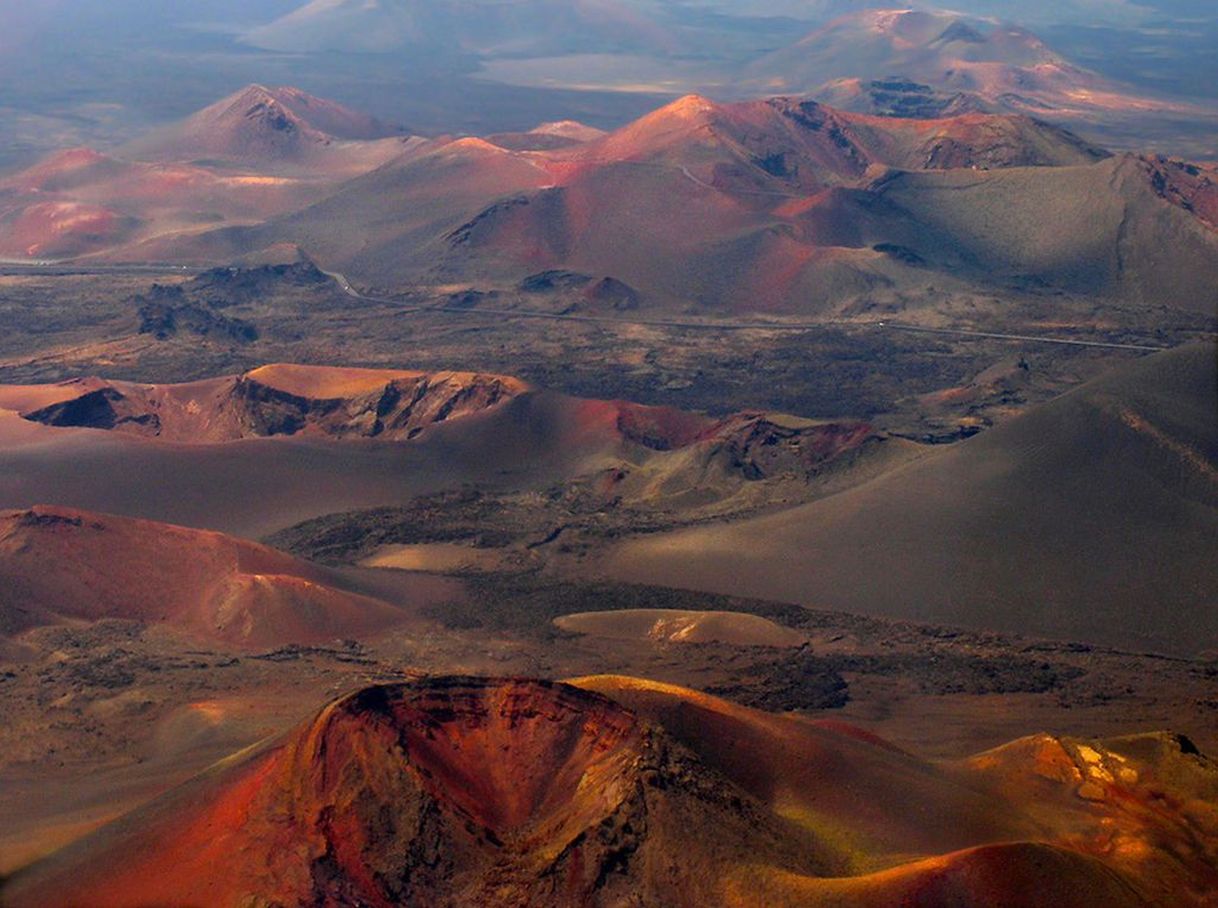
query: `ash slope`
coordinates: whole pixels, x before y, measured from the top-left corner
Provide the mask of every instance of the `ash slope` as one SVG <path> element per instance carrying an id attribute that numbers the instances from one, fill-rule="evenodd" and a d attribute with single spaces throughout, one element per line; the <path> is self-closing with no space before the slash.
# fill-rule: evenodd
<path id="1" fill-rule="evenodd" d="M 1193 654 L 1218 647 L 1213 540 L 1218 537 L 1218 385 L 1213 344 L 1197 344 L 1147 358 L 1038 407 L 982 435 L 899 468 L 867 484 L 777 515 L 628 543 L 609 559 L 611 573 L 638 581 L 789 600 L 850 611 Z"/>
<path id="2" fill-rule="evenodd" d="M 1087 744 L 1040 736 L 960 765 L 931 765 L 847 726 L 778 717 L 670 686 L 609 676 L 566 684 L 452 677 L 371 688 L 342 698 L 280 742 L 240 756 L 16 877 L 5 894 L 10 903 L 116 906 L 179 901 L 220 906 L 240 904 L 251 896 L 304 905 L 428 903 L 432 904 L 611 905 L 631 896 L 648 903 L 796 905 L 812 900 L 844 906 L 908 904 L 1141 905 L 1162 894 L 1196 905 L 1214 878 L 1213 858 L 1193 817 L 1178 829 L 1149 810 L 1156 787 L 1190 800 L 1213 795 L 1214 767 L 1166 735 Z M 1055 801 L 1055 821 L 1032 817 L 1038 798 Z M 911 802 L 945 821 L 927 824 L 908 815 Z"/>

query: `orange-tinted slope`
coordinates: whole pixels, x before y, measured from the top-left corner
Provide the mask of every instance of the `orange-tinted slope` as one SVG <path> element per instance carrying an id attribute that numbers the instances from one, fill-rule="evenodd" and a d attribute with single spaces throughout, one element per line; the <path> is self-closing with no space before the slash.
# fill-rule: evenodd
<path id="1" fill-rule="evenodd" d="M 551 392 L 522 392 L 483 409 L 445 382 L 427 382 L 437 409 L 409 407 L 413 392 L 394 413 L 418 415 L 392 432 L 366 437 L 376 426 L 376 403 L 385 393 L 375 390 L 348 398 L 322 398 L 332 387 L 300 388 L 272 370 L 256 370 L 255 387 L 275 405 L 224 396 L 234 382 L 205 382 L 182 386 L 134 386 L 139 393 L 125 397 L 128 416 L 147 417 L 150 411 L 133 407 L 166 398 L 165 406 L 175 416 L 176 442 L 151 436 L 152 421 L 120 423 L 123 402 L 103 397 L 100 420 L 71 418 L 61 410 L 62 421 L 131 429 L 115 431 L 47 425 L 22 418 L 17 412 L 36 412 L 108 389 L 133 387 L 104 380 L 72 381 L 54 385 L 0 387 L 0 507 L 20 508 L 43 502 L 214 529 L 254 539 L 307 519 L 353 509 L 403 505 L 418 497 L 469 482 L 497 489 L 545 488 L 603 465 L 625 445 L 612 420 L 580 420 L 581 402 Z M 388 389 L 401 374 L 372 369 L 373 389 Z M 229 421 L 221 415 L 288 414 L 283 421 Z M 192 398 L 199 404 L 197 415 L 186 411 Z M 406 377 L 407 387 L 421 387 Z"/>
<path id="2" fill-rule="evenodd" d="M 1035 735 L 959 762 L 958 769 L 1011 797 L 1020 799 L 1039 823 L 1057 827 L 1073 846 L 1101 858 L 1138 881 L 1142 891 L 1153 904 L 1211 904 L 1218 887 L 1218 778 L 1213 761 L 1203 757 L 1189 739 L 1170 733 L 1135 734 L 1101 741 Z"/>
<path id="3" fill-rule="evenodd" d="M 1091 163 L 1106 157 L 1107 153 L 1064 131 L 1025 117 L 975 113 L 934 119 L 905 119 L 852 113 L 807 100 L 782 97 L 722 105 L 692 94 L 654 112 L 600 140 L 566 154 L 579 159 L 641 160 L 678 156 L 693 164 L 700 153 L 705 158 L 734 156 L 740 166 L 751 163 L 791 186 L 807 188 L 861 176 L 869 167 L 877 165 L 911 170 L 959 167 L 1057 166 Z M 955 147 L 951 156 L 942 151 L 944 143 Z"/>
<path id="4" fill-rule="evenodd" d="M 680 688 L 627 678 L 597 677 L 567 685 L 525 680 L 454 677 L 375 687 L 342 698 L 283 740 L 240 756 L 17 876 L 4 893 L 10 905 L 123 906 L 154 904 L 240 905 L 251 899 L 302 905 L 489 904 L 577 906 L 631 903 L 688 905 L 979 906 L 1204 905 L 1215 873 L 1212 796 L 1218 777 L 1215 767 L 1178 740 L 1159 735 L 1104 743 L 1036 738 L 959 764 L 929 765 L 849 726 L 762 714 Z M 1128 847 L 1134 840 L 1152 842 L 1168 856 Z M 1097 792 L 1085 783 L 1102 770 L 1110 779 Z"/>
<path id="5" fill-rule="evenodd" d="M 670 407 L 539 394 L 519 379 L 492 374 L 387 370 L 274 364 L 231 376 L 178 385 L 148 385 L 89 378 L 42 386 L 0 386 L 0 409 L 19 413 L 25 420 L 55 428 L 90 428 L 192 444 L 226 442 L 255 437 L 375 438 L 392 441 L 412 440 L 434 426 L 503 409 L 512 400 L 529 397 L 544 412 L 553 446 L 663 464 L 663 474 L 695 472 L 704 477 L 711 472 L 753 480 L 781 474 L 807 475 L 881 437 L 864 422 L 820 422 L 764 413 L 738 413 L 719 419 Z"/>
<path id="6" fill-rule="evenodd" d="M 880 739 L 841 723 L 762 713 L 678 687 L 632 678 L 598 676 L 570 682 L 606 695 L 661 726 L 708 765 L 776 811 L 840 849 L 854 875 L 825 879 L 750 871 L 731 874 L 729 884 L 739 904 L 799 902 L 832 905 L 1022 905 L 1159 904 L 1208 905 L 1218 886 L 1218 768 L 1186 739 L 1163 733 L 1101 741 L 1035 736 L 957 763 L 932 764 L 900 751 Z"/>
<path id="7" fill-rule="evenodd" d="M 712 904 L 717 894 L 716 859 L 741 860 L 750 848 L 759 848 L 793 873 L 816 867 L 815 848 L 805 840 L 803 855 L 779 840 L 782 824 L 741 803 L 731 787 L 706 776 L 620 705 L 593 693 L 545 682 L 448 678 L 370 689 L 342 698 L 277 746 L 217 771 L 38 867 L 5 893 L 13 906 L 40 904 L 111 906 L 170 903 L 228 906 L 256 894 L 267 901 L 299 905 L 611 905 L 638 898 L 649 904 Z"/>
<path id="8" fill-rule="evenodd" d="M 266 547 L 215 533 L 64 508 L 41 506 L 24 510 L 0 512 L 0 633 L 10 635 L 38 626 L 115 618 L 165 626 L 191 636 L 241 646 L 275 646 L 290 643 L 313 643 L 381 631 L 415 620 L 409 611 L 339 589 L 324 571 Z"/>
<path id="9" fill-rule="evenodd" d="M 907 855 L 925 855 L 956 851 L 980 843 L 1010 840 L 1033 834 L 1033 826 L 1006 805 L 940 769 L 880 741 L 835 724 L 823 725 L 743 708 L 711 696 L 660 683 L 613 676 L 596 676 L 571 682 L 612 697 L 659 724 L 706 763 L 787 818 L 811 830 L 834 847 L 850 872 L 863 872 L 898 863 Z"/>

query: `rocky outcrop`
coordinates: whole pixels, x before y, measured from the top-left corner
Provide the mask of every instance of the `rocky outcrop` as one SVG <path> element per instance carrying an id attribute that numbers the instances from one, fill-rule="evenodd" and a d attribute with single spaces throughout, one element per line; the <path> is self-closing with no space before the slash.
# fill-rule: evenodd
<path id="1" fill-rule="evenodd" d="M 264 436 L 306 433 L 338 437 L 361 437 L 400 440 L 414 438 L 429 426 L 489 409 L 516 395 L 523 387 L 513 380 L 495 376 L 440 373 L 394 379 L 367 393 L 350 397 L 321 399 L 295 394 L 248 376 L 241 377 L 232 388 L 233 408 L 248 435 Z"/>
<path id="2" fill-rule="evenodd" d="M 1160 197 L 1193 214 L 1210 228 L 1218 230 L 1218 168 L 1213 165 L 1200 165 L 1158 156 L 1141 160 L 1140 164 L 1145 171 L 1153 189 Z"/>
<path id="3" fill-rule="evenodd" d="M 821 423 L 771 415 L 746 413 L 730 417 L 699 440 L 707 463 L 715 463 L 749 480 L 758 480 L 780 476 L 811 478 L 826 464 L 878 437 L 870 425 L 860 422 Z"/>

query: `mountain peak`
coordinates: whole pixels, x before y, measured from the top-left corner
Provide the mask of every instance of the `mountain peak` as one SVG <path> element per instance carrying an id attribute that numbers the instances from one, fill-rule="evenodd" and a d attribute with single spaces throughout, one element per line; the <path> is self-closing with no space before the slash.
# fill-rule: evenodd
<path id="1" fill-rule="evenodd" d="M 715 112 L 719 108 L 713 101 L 699 94 L 693 93 L 684 96 L 672 103 L 661 109 L 661 112 L 688 117 L 694 117 Z"/>
<path id="2" fill-rule="evenodd" d="M 690 93 L 648 114 L 626 127 L 626 131 L 640 129 L 647 131 L 660 127 L 664 128 L 689 126 L 702 123 L 723 112 L 722 107 L 704 96 Z"/>

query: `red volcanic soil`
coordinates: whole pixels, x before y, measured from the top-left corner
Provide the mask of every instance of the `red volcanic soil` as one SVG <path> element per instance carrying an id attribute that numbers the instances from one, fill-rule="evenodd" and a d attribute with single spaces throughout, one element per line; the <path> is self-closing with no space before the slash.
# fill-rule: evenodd
<path id="1" fill-rule="evenodd" d="M 860 449 L 879 437 L 871 425 L 859 421 L 819 422 L 790 418 L 773 414 L 740 413 L 727 418 L 702 434 L 697 441 L 709 459 L 719 459 L 742 470 L 747 479 L 759 479 L 782 472 L 811 473 L 821 466 Z"/>
<path id="2" fill-rule="evenodd" d="M 0 254 L 12 257 L 71 257 L 124 243 L 134 236 L 139 224 L 137 219 L 110 208 L 67 201 L 59 202 L 48 201 L 36 203 L 11 213 L 0 237 Z"/>
<path id="3" fill-rule="evenodd" d="M 575 402 L 572 418 L 572 429 L 576 434 L 601 433 L 614 435 L 626 441 L 659 451 L 672 450 L 690 445 L 715 424 L 714 420 L 705 416 L 664 406 L 646 406 L 627 401 L 580 400 Z"/>
<path id="4" fill-rule="evenodd" d="M 433 373 L 278 364 L 265 366 L 240 375 L 178 385 L 143 385 L 94 379 L 58 385 L 52 403 L 36 408 L 17 407 L 25 419 L 51 426 L 97 428 L 191 443 L 231 441 L 243 438 L 282 435 L 411 439 L 433 425 L 492 409 L 528 390 L 525 384 L 510 377 L 452 372 Z M 10 396 L 19 405 L 30 393 L 0 389 L 0 406 Z"/>
<path id="5" fill-rule="evenodd" d="M 446 235 L 449 249 L 439 252 L 456 274 L 473 263 L 505 276 L 557 268 L 610 276 L 637 290 L 635 296 L 653 304 L 677 300 L 718 308 L 728 301 L 736 311 L 805 311 L 840 305 L 870 291 L 925 282 L 928 269 L 943 268 L 961 275 L 955 233 L 978 232 L 972 221 L 989 218 L 999 205 L 989 198 L 953 196 L 969 228 L 922 229 L 918 223 L 934 213 L 884 198 L 893 169 L 925 173 L 929 183 L 960 171 L 990 170 L 1022 173 L 1031 166 L 1057 170 L 1097 164 L 1107 154 L 1058 129 L 1025 118 L 974 114 L 935 120 L 904 120 L 846 113 L 813 103 L 781 99 L 725 105 L 690 95 L 604 138 L 572 149 L 526 156 L 529 162 L 550 172 L 551 184 L 539 188 L 520 183 L 515 196 L 493 200 Z M 1028 268 L 1027 236 L 1003 238 L 1007 254 L 988 257 L 980 250 L 974 261 L 1004 263 L 1012 253 Z M 1095 238 L 1066 238 L 1094 257 Z M 386 266 L 360 260 L 355 267 L 377 270 Z M 1009 221 L 1018 230 L 1023 216 Z"/>
<path id="6" fill-rule="evenodd" d="M 37 385 L 0 385 L 0 409 L 17 413 L 37 410 L 83 396 L 109 386 L 105 380 L 97 378 L 79 378 L 53 384 Z"/>
<path id="7" fill-rule="evenodd" d="M 363 690 L 338 700 L 284 739 L 239 756 L 16 876 L 4 894 L 8 905 L 127 906 L 154 904 L 241 905 L 252 899 L 299 905 L 493 904 L 568 906 L 627 904 L 824 905 L 865 908 L 894 905 L 1139 906 L 1154 904 L 1204 905 L 1216 869 L 1208 799 L 1218 784 L 1216 768 L 1178 741 L 1161 735 L 1088 743 L 1044 737 L 1059 753 L 1048 761 L 1037 754 L 1048 744 L 1023 742 L 963 764 L 933 765 L 842 727 L 761 713 L 683 689 L 635 679 L 598 677 L 567 684 L 517 679 L 439 677 Z"/>
<path id="8" fill-rule="evenodd" d="M 496 488 L 547 488 L 564 479 L 589 478 L 607 499 L 665 501 L 673 507 L 698 506 L 735 497 L 762 477 L 805 482 L 882 449 L 886 437 L 862 422 L 814 422 L 775 414 L 743 413 L 721 418 L 663 407 L 580 399 L 538 390 L 506 376 L 275 365 L 234 376 L 177 385 L 147 385 L 92 378 L 41 386 L 0 386 L 0 505 L 18 507 L 40 501 L 216 529 L 254 538 L 327 513 L 400 504 L 464 481 Z"/>
<path id="9" fill-rule="evenodd" d="M 757 875 L 747 875 L 735 888 L 740 904 L 784 904 L 849 906 L 868 908 L 886 906 L 916 906 L 920 908 L 951 906 L 1022 908 L 1051 908 L 1100 905 L 1148 908 L 1151 904 L 1131 884 L 1098 860 L 1066 849 L 1038 843 L 994 844 L 925 860 L 857 878 L 827 880 L 783 878 L 772 881 Z"/>
<path id="10" fill-rule="evenodd" d="M 313 128 L 336 138 L 354 140 L 373 140 L 401 134 L 401 129 L 387 124 L 372 116 L 290 86 L 270 88 L 258 85 L 252 85 L 237 94 L 221 101 L 216 106 L 229 108 L 242 103 L 280 107 Z"/>
<path id="11" fill-rule="evenodd" d="M 665 406 L 648 406 L 626 401 L 610 401 L 556 397 L 559 408 L 553 436 L 556 445 L 573 450 L 586 450 L 624 457 L 643 466 L 639 481 L 617 485 L 627 478 L 620 468 L 610 469 L 604 494 L 644 493 L 639 483 L 652 487 L 681 480 L 698 484 L 706 495 L 724 491 L 727 487 L 714 487 L 721 481 L 755 480 L 778 475 L 808 476 L 827 464 L 859 450 L 881 437 L 865 422 L 815 422 L 776 414 L 740 413 L 717 419 L 706 415 Z"/>
<path id="12" fill-rule="evenodd" d="M 785 816 L 807 824 L 828 841 L 850 844 L 867 856 L 842 853 L 840 857 L 859 866 L 892 863 L 904 855 L 952 852 L 979 843 L 1017 839 L 1033 833 L 1027 821 L 1000 801 L 913 756 L 838 723 L 824 725 L 743 708 L 717 698 L 666 684 L 610 675 L 571 680 L 573 685 L 601 692 L 664 727 L 671 736 L 697 753 L 700 759 Z M 917 810 L 893 810 L 893 805 L 918 804 Z"/>
<path id="13" fill-rule="evenodd" d="M 266 547 L 215 533 L 64 508 L 42 506 L 25 510 L 0 512 L 0 576 L 5 577 L 0 597 L 0 633 L 12 635 L 37 626 L 114 618 L 160 625 L 191 636 L 242 646 L 262 646 L 318 642 L 381 631 L 413 621 L 414 615 L 386 603 L 337 589 L 325 571 Z"/>
<path id="14" fill-rule="evenodd" d="M 742 861 L 748 848 L 759 847 L 793 873 L 810 869 L 811 856 L 774 842 L 779 825 L 752 811 L 712 777 L 705 779 L 626 709 L 597 694 L 554 683 L 457 677 L 368 689 L 335 702 L 279 745 L 205 777 L 37 867 L 6 891 L 7 903 L 112 906 L 155 904 L 237 905 L 254 893 L 269 901 L 302 905 L 609 905 L 637 899 L 654 904 L 711 904 L 717 899 L 716 857 Z"/>

